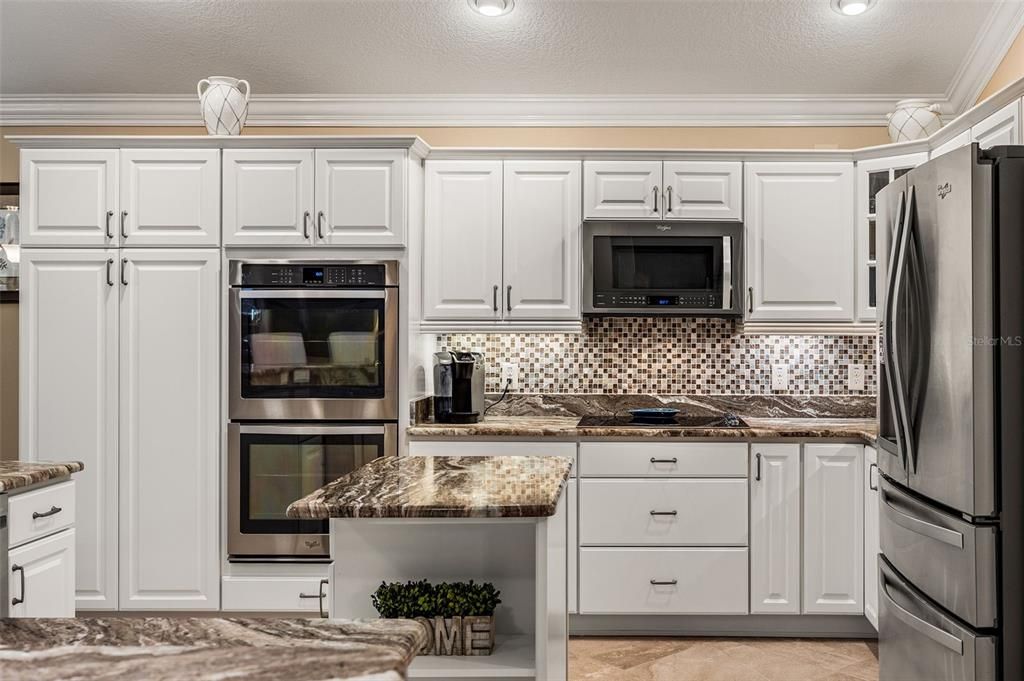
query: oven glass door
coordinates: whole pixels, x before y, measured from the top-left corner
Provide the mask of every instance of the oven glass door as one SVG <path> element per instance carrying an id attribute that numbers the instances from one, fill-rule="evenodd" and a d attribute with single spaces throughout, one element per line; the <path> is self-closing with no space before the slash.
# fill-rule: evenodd
<path id="1" fill-rule="evenodd" d="M 397 372 L 397 294 L 394 289 L 368 290 L 259 290 L 233 289 L 233 310 L 231 344 L 232 391 L 230 409 L 232 419 L 374 419 L 389 420 L 397 418 L 396 382 Z"/>
<path id="2" fill-rule="evenodd" d="M 395 455 L 396 426 L 392 424 L 347 427 L 293 426 L 273 426 L 230 424 L 230 532 L 228 552 L 233 556 L 288 556 L 329 555 L 327 520 L 293 520 L 286 517 L 287 507 L 294 501 L 382 456 Z"/>
<path id="3" fill-rule="evenodd" d="M 687 292 L 721 291 L 723 283 L 723 239 L 713 237 L 648 237 L 594 236 L 594 289 L 603 292 L 669 294 Z"/>

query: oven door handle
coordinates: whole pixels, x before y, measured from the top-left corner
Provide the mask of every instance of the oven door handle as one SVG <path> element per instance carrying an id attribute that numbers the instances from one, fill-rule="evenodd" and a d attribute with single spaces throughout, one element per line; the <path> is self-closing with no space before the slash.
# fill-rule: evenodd
<path id="1" fill-rule="evenodd" d="M 240 299 L 301 299 L 305 298 L 328 299 L 385 299 L 389 293 L 383 289 L 366 290 L 362 289 L 270 289 L 242 289 L 237 291 Z"/>
<path id="2" fill-rule="evenodd" d="M 733 306 L 732 263 L 731 256 L 732 240 L 730 236 L 722 236 L 722 310 L 730 310 Z"/>
<path id="3" fill-rule="evenodd" d="M 389 425 L 353 426 L 319 426 L 255 425 L 238 424 L 238 433 L 243 434 L 270 435 L 374 435 L 385 434 Z"/>

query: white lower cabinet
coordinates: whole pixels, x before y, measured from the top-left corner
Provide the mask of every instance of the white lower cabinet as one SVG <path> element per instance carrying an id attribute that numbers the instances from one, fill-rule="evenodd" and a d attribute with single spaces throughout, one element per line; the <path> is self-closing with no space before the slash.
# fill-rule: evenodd
<path id="1" fill-rule="evenodd" d="M 804 513 L 803 612 L 810 614 L 859 614 L 864 612 L 864 549 L 863 514 L 864 502 L 863 483 L 864 477 L 863 446 L 851 444 L 806 444 L 804 448 L 803 476 L 804 494 Z"/>
<path id="2" fill-rule="evenodd" d="M 863 486 L 864 492 L 864 613 L 869 622 L 878 630 L 878 610 L 879 586 L 877 562 L 880 551 L 880 528 L 877 453 L 873 447 L 864 447 L 864 470 L 865 482 Z"/>
<path id="3" fill-rule="evenodd" d="M 723 548 L 696 547 L 628 548 L 606 547 L 600 548 L 582 547 L 580 551 L 580 594 L 579 611 L 583 614 L 747 614 L 747 551 L 745 547 Z"/>
<path id="4" fill-rule="evenodd" d="M 751 584 L 750 612 L 757 614 L 799 614 L 801 585 L 801 473 L 799 444 L 755 444 L 751 446 L 750 522 Z"/>
<path id="5" fill-rule="evenodd" d="M 11 599 L 10 616 L 28 618 L 75 617 L 75 529 L 66 529 L 57 533 L 12 549 L 8 552 L 9 574 L 4 577 L 8 579 L 8 592 Z"/>
<path id="6" fill-rule="evenodd" d="M 323 574 L 291 575 L 225 575 L 222 580 L 222 609 L 226 612 L 284 612 L 307 613 L 327 618 L 332 600 L 330 586 L 330 565 L 317 566 Z"/>

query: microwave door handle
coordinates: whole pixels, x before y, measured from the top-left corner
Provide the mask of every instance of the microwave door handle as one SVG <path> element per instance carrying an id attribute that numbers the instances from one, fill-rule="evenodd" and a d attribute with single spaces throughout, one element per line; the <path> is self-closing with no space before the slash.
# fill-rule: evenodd
<path id="1" fill-rule="evenodd" d="M 732 241 L 730 236 L 724 236 L 722 239 L 722 310 L 730 310 L 733 306 L 732 265 L 731 253 Z"/>

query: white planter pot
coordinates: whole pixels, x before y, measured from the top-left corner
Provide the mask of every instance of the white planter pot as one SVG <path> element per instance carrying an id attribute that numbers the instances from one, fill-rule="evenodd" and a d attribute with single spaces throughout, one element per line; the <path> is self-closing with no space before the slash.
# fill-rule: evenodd
<path id="1" fill-rule="evenodd" d="M 892 143 L 916 140 L 929 136 L 940 129 L 942 124 L 937 112 L 939 107 L 924 100 L 902 100 L 897 103 L 897 110 L 887 116 L 888 122 L 888 130 Z"/>
<path id="2" fill-rule="evenodd" d="M 213 76 L 199 81 L 197 89 L 200 100 L 203 119 L 210 135 L 239 135 L 245 124 L 250 93 L 250 87 L 247 81 L 228 77 Z M 244 84 L 244 94 L 241 88 Z"/>

